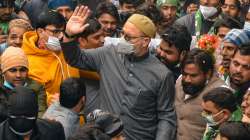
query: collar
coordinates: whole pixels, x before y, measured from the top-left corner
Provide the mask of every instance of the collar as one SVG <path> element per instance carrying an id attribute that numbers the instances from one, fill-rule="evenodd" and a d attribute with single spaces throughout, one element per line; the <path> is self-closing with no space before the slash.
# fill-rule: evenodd
<path id="1" fill-rule="evenodd" d="M 127 57 L 129 61 L 134 62 L 139 62 L 144 60 L 149 57 L 149 51 L 147 51 L 147 53 L 142 56 L 138 56 L 140 57 L 136 56 L 132 55 L 134 54 L 130 55 L 126 55 L 126 57 Z"/>

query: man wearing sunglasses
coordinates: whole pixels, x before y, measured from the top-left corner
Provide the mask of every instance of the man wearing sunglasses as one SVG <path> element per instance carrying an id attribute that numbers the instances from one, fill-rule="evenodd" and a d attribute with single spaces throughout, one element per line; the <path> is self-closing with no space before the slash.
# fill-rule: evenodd
<path id="1" fill-rule="evenodd" d="M 44 86 L 33 80 L 28 77 L 28 72 L 29 70 L 28 65 L 28 61 L 27 56 L 26 56 L 21 48 L 13 47 L 8 47 L 4 52 L 1 57 L 1 67 L 3 79 L 3 83 L 2 88 L 3 92 L 1 93 L 0 94 L 1 99 L 3 99 L 3 102 L 0 102 L 0 106 L 4 104 L 5 101 L 7 101 L 13 89 L 18 86 L 23 86 L 31 89 L 34 90 L 38 97 L 39 107 L 39 116 L 43 114 L 44 111 L 45 113 L 46 107 L 46 97 L 45 93 Z M 0 122 L 5 120 L 6 118 L 3 108 L 3 112 L 0 111 L 2 115 Z"/>

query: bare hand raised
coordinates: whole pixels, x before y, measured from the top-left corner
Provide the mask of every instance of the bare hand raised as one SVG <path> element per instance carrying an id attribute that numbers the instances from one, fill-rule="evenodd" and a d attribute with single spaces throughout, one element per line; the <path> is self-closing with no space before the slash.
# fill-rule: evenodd
<path id="1" fill-rule="evenodd" d="M 78 5 L 74 11 L 74 12 L 67 23 L 65 32 L 69 35 L 72 36 L 80 33 L 84 31 L 87 26 L 88 26 L 90 25 L 86 24 L 87 19 L 89 16 L 90 15 L 90 11 L 87 6 L 81 6 L 79 7 Z"/>

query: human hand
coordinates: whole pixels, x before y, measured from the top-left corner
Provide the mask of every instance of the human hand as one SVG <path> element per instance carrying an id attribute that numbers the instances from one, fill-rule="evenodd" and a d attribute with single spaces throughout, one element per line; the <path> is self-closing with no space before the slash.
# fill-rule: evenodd
<path id="1" fill-rule="evenodd" d="M 72 15 L 67 23 L 65 32 L 70 36 L 76 35 L 84 31 L 86 27 L 90 26 L 87 24 L 86 23 L 88 16 L 89 18 L 90 12 L 90 11 L 87 6 L 78 6 L 74 11 Z"/>

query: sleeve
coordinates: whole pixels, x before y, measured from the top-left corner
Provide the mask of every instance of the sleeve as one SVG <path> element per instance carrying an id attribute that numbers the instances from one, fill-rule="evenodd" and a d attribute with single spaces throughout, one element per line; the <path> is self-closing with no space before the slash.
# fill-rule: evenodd
<path id="1" fill-rule="evenodd" d="M 156 140 L 174 140 L 176 135 L 176 113 L 174 107 L 174 101 L 175 91 L 174 78 L 172 73 L 170 72 L 168 72 L 166 76 L 161 85 L 157 99 L 157 105 L 158 121 L 158 125 L 157 129 Z"/>
<path id="2" fill-rule="evenodd" d="M 44 86 L 40 86 L 39 90 L 38 91 L 38 97 L 39 111 L 38 115 L 41 119 L 42 116 L 45 112 L 47 108 L 47 101 L 46 100 L 47 98 Z"/>
<path id="3" fill-rule="evenodd" d="M 107 47 L 102 47 L 95 49 L 82 50 L 78 47 L 76 42 L 69 42 L 67 43 L 63 43 L 61 44 L 63 53 L 66 61 L 67 61 L 67 63 L 73 67 L 86 70 L 99 71 L 101 64 L 102 66 L 103 60 L 103 52 L 109 48 Z"/>

